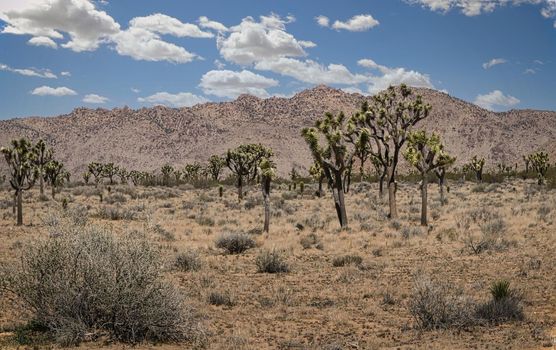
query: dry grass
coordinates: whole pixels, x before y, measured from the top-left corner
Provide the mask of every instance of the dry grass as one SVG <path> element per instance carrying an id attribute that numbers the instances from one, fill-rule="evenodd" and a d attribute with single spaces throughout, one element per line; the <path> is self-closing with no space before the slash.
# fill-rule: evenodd
<path id="1" fill-rule="evenodd" d="M 100 203 L 98 193 L 90 187 L 64 189 L 57 197 L 59 201 L 40 201 L 35 189 L 25 197 L 25 226 L 17 228 L 13 225 L 9 193 L 0 194 L 0 233 L 0 262 L 15 261 L 27 242 L 57 235 L 54 213 L 62 212 L 62 198 L 69 198 L 66 220 L 103 226 L 118 236 L 145 234 L 148 241 L 162 253 L 166 277 L 183 292 L 187 301 L 203 313 L 208 329 L 207 348 L 212 349 L 327 349 L 426 348 L 540 348 L 556 337 L 556 257 L 556 192 L 538 188 L 530 181 L 516 180 L 493 185 L 483 185 L 450 183 L 447 205 L 440 206 L 436 185 L 429 188 L 430 227 L 419 229 L 419 198 L 418 185 L 400 182 L 398 195 L 400 219 L 393 222 L 386 219 L 387 201 L 378 199 L 377 185 L 354 184 L 346 198 L 350 230 L 339 231 L 330 192 L 323 198 L 313 197 L 314 185 L 306 184 L 303 196 L 286 190 L 273 189 L 271 226 L 268 234 L 261 233 L 263 211 L 258 187 L 249 188 L 246 200 L 238 206 L 235 189 L 225 186 L 223 199 L 218 197 L 218 189 L 113 187 L 110 195 L 104 192 L 105 203 Z M 508 305 L 490 304 L 490 287 L 495 281 L 506 280 L 522 295 L 523 319 L 470 323 L 457 321 L 445 330 L 421 330 L 411 310 L 416 274 L 418 270 L 444 285 L 458 286 L 458 294 L 447 299 L 465 303 L 456 296 L 463 295 L 483 304 L 486 314 L 504 313 Z M 0 348 L 17 349 L 21 328 L 29 319 L 10 299 L 0 298 Z M 253 242 L 240 254 L 223 254 L 228 249 L 218 249 L 215 243 L 226 233 L 237 233 Z M 257 263 L 266 252 L 277 252 L 289 268 L 287 273 L 260 273 Z M 97 340 L 86 347 L 118 349 L 122 346 Z M 181 344 L 157 345 L 162 350 L 184 348 Z M 468 330 L 460 333 L 463 322 Z"/>

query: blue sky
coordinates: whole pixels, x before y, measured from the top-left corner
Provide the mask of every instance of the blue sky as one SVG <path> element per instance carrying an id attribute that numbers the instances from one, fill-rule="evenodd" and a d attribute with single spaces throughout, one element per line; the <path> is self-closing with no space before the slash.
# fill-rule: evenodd
<path id="1" fill-rule="evenodd" d="M 492 110 L 527 108 L 556 110 L 556 0 L 346 0 L 342 1 L 250 0 L 219 1 L 137 0 L 99 1 L 77 0 L 0 0 L 0 119 L 36 115 L 45 116 L 67 113 L 78 106 L 110 108 L 125 106 L 136 108 L 161 104 L 173 107 L 188 106 L 201 102 L 230 100 L 242 93 L 250 93 L 260 97 L 288 96 L 317 84 L 325 84 L 350 91 L 373 94 L 391 84 L 405 83 L 437 89 Z"/>

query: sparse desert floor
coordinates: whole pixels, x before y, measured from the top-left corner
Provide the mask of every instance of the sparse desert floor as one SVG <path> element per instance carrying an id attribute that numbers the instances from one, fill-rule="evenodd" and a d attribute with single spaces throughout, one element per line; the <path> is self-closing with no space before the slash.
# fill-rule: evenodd
<path id="1" fill-rule="evenodd" d="M 419 225 L 420 197 L 416 184 L 401 184 L 398 193 L 400 220 L 391 223 L 386 217 L 388 201 L 378 199 L 377 184 L 355 183 L 346 198 L 350 230 L 340 232 L 330 193 L 323 198 L 313 197 L 314 186 L 306 186 L 304 196 L 285 188 L 273 190 L 270 234 L 262 234 L 262 196 L 258 186 L 251 187 L 245 200 L 238 205 L 235 188 L 225 187 L 223 199 L 218 197 L 218 188 L 207 189 L 175 188 L 114 186 L 101 204 L 92 186 L 68 188 L 57 195 L 58 201 L 40 201 L 37 189 L 27 193 L 24 208 L 25 226 L 15 228 L 7 191 L 3 191 L 0 225 L 0 262 L 15 259 L 28 241 L 53 234 L 49 223 L 61 209 L 61 198 L 69 198 L 68 210 L 87 214 L 91 223 L 109 226 L 117 235 L 133 230 L 146 231 L 151 242 L 159 246 L 167 263 L 167 275 L 188 297 L 189 302 L 202 313 L 208 333 L 208 349 L 462 349 L 475 348 L 506 349 L 536 349 L 553 347 L 556 334 L 556 192 L 537 189 L 532 181 L 514 180 L 500 184 L 451 183 L 448 204 L 440 206 L 437 186 L 431 185 L 429 192 L 430 228 L 421 229 Z M 443 330 L 425 331 L 416 329 L 408 305 L 417 274 L 425 274 L 438 281 L 447 282 L 477 300 L 489 299 L 489 287 L 495 280 L 506 279 L 524 295 L 525 321 Z M 465 243 L 467 235 L 480 236 L 480 228 L 474 223 L 467 229 L 461 227 L 474 211 L 499 213 L 503 223 L 497 248 L 474 255 Z M 17 344 L 12 328 L 23 321 L 7 299 L 0 301 L 0 348 L 13 349 L 34 348 Z M 215 239 L 227 232 L 250 233 L 258 246 L 239 255 L 229 255 L 215 247 Z M 255 261 L 260 250 L 273 248 L 285 251 L 290 272 L 278 274 L 258 273 Z M 198 251 L 203 264 L 198 271 L 182 272 L 173 267 L 176 255 L 187 250 Z M 363 259 L 362 263 L 333 267 L 333 259 L 346 255 L 357 255 Z M 208 303 L 209 295 L 215 291 L 231 298 L 230 306 L 215 306 Z M 82 344 L 80 348 L 122 349 L 131 347 L 98 341 Z M 190 348 L 187 344 L 153 345 L 145 344 L 134 348 L 175 349 Z M 303 248 L 301 241 L 314 232 L 319 242 L 305 239 Z M 110 215 L 124 216 L 117 220 L 102 218 Z M 46 343 L 37 348 L 57 348 Z"/>

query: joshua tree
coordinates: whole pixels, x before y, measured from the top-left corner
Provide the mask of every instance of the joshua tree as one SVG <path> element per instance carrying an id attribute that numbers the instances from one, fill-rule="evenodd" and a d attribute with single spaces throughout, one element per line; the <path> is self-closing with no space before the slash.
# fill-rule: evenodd
<path id="1" fill-rule="evenodd" d="M 309 170 L 309 173 L 314 180 L 318 182 L 318 186 L 317 195 L 319 198 L 322 197 L 323 192 L 322 185 L 325 175 L 323 170 L 319 163 L 315 162 L 311 166 Z"/>
<path id="2" fill-rule="evenodd" d="M 2 147 L 0 150 L 9 166 L 10 172 L 10 184 L 15 192 L 15 199 L 17 203 L 17 225 L 19 226 L 23 224 L 22 198 L 23 192 L 30 189 L 34 184 L 35 180 L 38 175 L 38 171 L 35 165 L 35 161 L 36 153 L 34 152 L 32 144 L 25 139 L 11 141 L 11 147 Z"/>
<path id="3" fill-rule="evenodd" d="M 482 182 L 483 169 L 485 164 L 485 160 L 484 158 L 480 158 L 480 160 L 477 156 L 473 156 L 469 165 L 471 169 L 475 172 L 476 178 L 477 181 Z"/>
<path id="4" fill-rule="evenodd" d="M 37 169 L 38 179 L 39 177 L 40 194 L 44 196 L 45 165 L 52 159 L 53 153 L 52 149 L 48 148 L 44 140 L 40 139 L 33 148 L 33 150 L 35 153 L 34 163 Z"/>
<path id="5" fill-rule="evenodd" d="M 435 169 L 447 167 L 455 162 L 455 158 L 451 157 L 443 151 L 443 146 L 438 135 L 433 134 L 429 137 L 425 131 L 415 131 L 408 134 L 408 145 L 406 150 L 403 154 L 407 161 L 417 169 L 421 175 L 421 194 L 422 198 L 421 219 L 421 225 L 428 226 L 427 213 L 427 200 L 428 178 L 428 174 Z"/>
<path id="6" fill-rule="evenodd" d="M 118 170 L 116 176 L 118 177 L 121 184 L 127 184 L 129 174 L 127 170 L 123 167 L 118 167 Z"/>
<path id="7" fill-rule="evenodd" d="M 293 185 L 293 190 L 296 190 L 297 180 L 299 178 L 299 174 L 296 168 L 294 167 L 293 166 L 289 174 L 291 182 Z"/>
<path id="8" fill-rule="evenodd" d="M 136 186 L 141 183 L 142 180 L 143 182 L 144 177 L 143 173 L 139 171 L 135 170 L 131 170 L 129 173 L 129 177 L 131 180 L 134 186 Z"/>
<path id="9" fill-rule="evenodd" d="M 384 181 L 387 175 L 387 172 L 388 168 L 386 163 L 384 159 L 378 155 L 371 155 L 370 159 L 377 174 L 379 182 L 379 197 L 382 199 L 384 195 Z"/>
<path id="10" fill-rule="evenodd" d="M 197 162 L 193 162 L 195 163 L 188 164 L 184 167 L 183 174 L 184 177 L 187 181 L 191 182 L 198 181 L 201 176 L 202 169 L 202 165 Z"/>
<path id="11" fill-rule="evenodd" d="M 90 172 L 84 172 L 82 175 L 83 180 L 86 185 L 89 183 L 91 174 Z"/>
<path id="12" fill-rule="evenodd" d="M 220 156 L 216 155 L 212 155 L 209 159 L 208 164 L 206 168 L 207 173 L 208 173 L 213 181 L 218 181 L 221 173 L 226 163 L 225 159 Z"/>
<path id="13" fill-rule="evenodd" d="M 115 177 L 117 173 L 118 175 L 119 167 L 115 166 L 114 163 L 106 163 L 102 168 L 102 176 L 109 179 L 110 186 L 114 184 L 114 177 Z"/>
<path id="14" fill-rule="evenodd" d="M 316 121 L 315 127 L 302 129 L 302 135 L 309 146 L 315 162 L 321 167 L 328 181 L 333 194 L 337 215 L 342 229 L 348 228 L 348 223 L 345 205 L 343 180 L 352 160 L 354 151 L 350 149 L 353 144 L 350 138 L 351 131 L 346 122 L 345 114 L 341 113 L 335 116 L 330 113 L 326 113 L 324 118 Z M 324 138 L 325 143 L 321 144 Z"/>
<path id="15" fill-rule="evenodd" d="M 88 165 L 88 172 L 92 175 L 93 175 L 95 183 L 95 187 L 99 185 L 98 184 L 100 180 L 103 175 L 104 166 L 102 163 L 94 162 L 93 162 Z"/>
<path id="16" fill-rule="evenodd" d="M 445 181 L 446 171 L 453 163 L 449 164 L 447 164 L 434 169 L 435 174 L 437 178 L 439 187 L 440 195 L 440 201 L 442 206 L 446 204 L 445 189 Z"/>
<path id="17" fill-rule="evenodd" d="M 270 209 L 270 185 L 272 180 L 275 176 L 275 166 L 271 160 L 267 158 L 263 158 L 260 163 L 258 171 L 261 177 L 261 187 L 263 196 L 264 206 L 264 232 L 269 233 Z"/>
<path id="18" fill-rule="evenodd" d="M 174 170 L 174 172 L 175 184 L 178 185 L 180 184 L 182 178 L 183 172 L 179 170 Z"/>
<path id="19" fill-rule="evenodd" d="M 362 181 L 364 176 L 364 166 L 366 162 L 371 156 L 371 144 L 368 142 L 362 142 L 362 139 L 357 139 L 355 143 L 355 158 L 357 158 L 359 162 L 359 171 L 360 181 Z"/>
<path id="20" fill-rule="evenodd" d="M 374 156 L 379 158 L 386 167 L 388 183 L 390 218 L 395 220 L 398 216 L 396 201 L 397 184 L 396 179 L 397 168 L 401 149 L 404 144 L 411 129 L 414 125 L 428 116 L 431 106 L 423 102 L 421 96 L 414 97 L 410 88 L 403 84 L 398 88 L 390 87 L 385 91 L 374 96 L 371 105 L 363 103 L 361 111 L 352 117 L 352 121 L 357 127 L 354 131 L 360 134 L 368 134 L 367 138 L 371 144 L 370 148 Z"/>
<path id="21" fill-rule="evenodd" d="M 233 174 L 237 176 L 238 200 L 239 198 L 240 202 L 243 198 L 243 188 L 244 178 L 251 180 L 255 179 L 258 173 L 257 168 L 263 158 L 270 158 L 273 154 L 272 150 L 260 144 L 244 144 L 232 150 L 228 150 L 226 157 L 226 164 Z"/>
<path id="22" fill-rule="evenodd" d="M 52 193 L 52 197 L 54 200 L 56 191 L 56 187 L 63 185 L 64 181 L 69 181 L 69 173 L 64 169 L 64 165 L 60 162 L 55 160 L 50 160 L 45 166 L 45 178 L 47 182 L 51 187 Z"/>
<path id="23" fill-rule="evenodd" d="M 167 165 L 162 166 L 161 170 L 162 176 L 162 181 L 164 186 L 169 186 L 170 184 L 170 180 L 173 175 L 174 171 L 174 169 L 171 165 L 165 164 Z"/>
<path id="24" fill-rule="evenodd" d="M 528 156 L 532 168 L 537 175 L 538 179 L 538 185 L 543 185 L 545 181 L 545 177 L 549 167 L 549 158 L 548 153 L 540 151 Z"/>

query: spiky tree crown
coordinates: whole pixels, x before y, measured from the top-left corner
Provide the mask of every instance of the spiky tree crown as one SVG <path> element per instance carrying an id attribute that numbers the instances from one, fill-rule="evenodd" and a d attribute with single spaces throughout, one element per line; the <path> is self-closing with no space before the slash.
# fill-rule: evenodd
<path id="1" fill-rule="evenodd" d="M 433 133 L 432 135 L 428 136 L 424 130 L 411 132 L 408 136 L 408 145 L 406 150 L 403 155 L 408 162 L 415 167 L 422 173 L 426 173 L 432 170 L 439 168 L 447 167 L 451 165 L 455 162 L 455 157 L 452 157 L 445 152 L 443 144 L 442 144 L 439 136 Z"/>
<path id="2" fill-rule="evenodd" d="M 39 174 L 35 166 L 36 154 L 31 143 L 25 139 L 11 141 L 11 147 L 2 147 L 0 151 L 4 156 L 10 168 L 10 184 L 15 191 L 26 190 L 32 187 L 36 178 Z"/>
<path id="3" fill-rule="evenodd" d="M 273 161 L 267 158 L 263 158 L 260 162 L 258 169 L 259 169 L 259 174 L 264 178 L 268 178 L 273 179 L 276 175 L 276 169 L 275 165 Z"/>
<path id="4" fill-rule="evenodd" d="M 548 170 L 549 164 L 549 158 L 548 153 L 541 151 L 540 151 L 529 155 L 528 158 L 532 166 L 537 173 L 543 176 L 545 175 Z"/>
<path id="5" fill-rule="evenodd" d="M 475 154 L 471 160 L 471 161 L 469 164 L 470 167 L 475 171 L 481 171 L 483 168 L 485 164 L 485 160 L 484 158 L 480 158 L 480 160 Z"/>
<path id="6" fill-rule="evenodd" d="M 258 168 L 259 164 L 264 157 L 268 159 L 273 156 L 273 152 L 271 149 L 259 144 L 245 144 L 239 146 L 235 149 L 229 150 L 226 155 L 226 163 L 232 172 L 239 176 L 249 176 L 251 179 L 255 178 L 258 172 Z"/>

